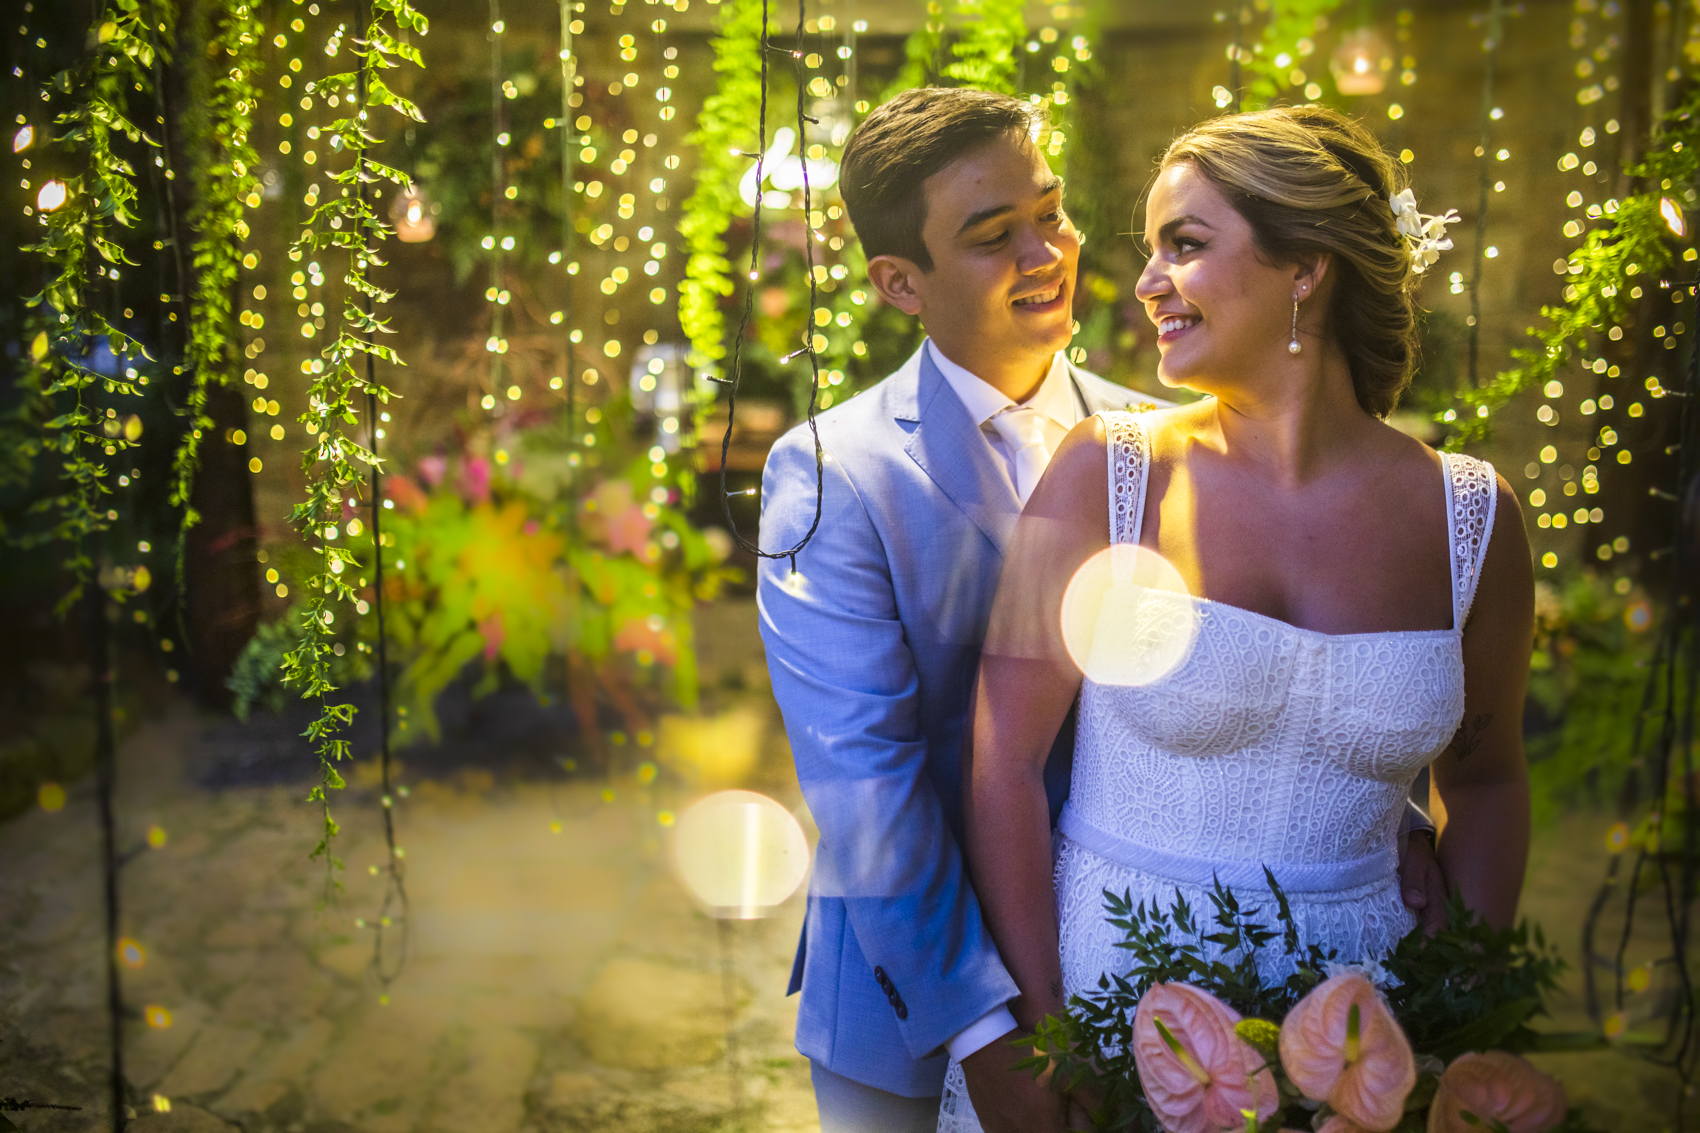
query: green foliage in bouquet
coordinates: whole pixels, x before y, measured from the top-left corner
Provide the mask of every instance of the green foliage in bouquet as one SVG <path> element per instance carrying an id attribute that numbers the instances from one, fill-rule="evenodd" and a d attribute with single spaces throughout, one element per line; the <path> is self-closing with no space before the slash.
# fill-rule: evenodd
<path id="1" fill-rule="evenodd" d="M 1218 881 L 1208 895 L 1214 910 L 1201 917 L 1178 892 L 1169 909 L 1104 893 L 1109 922 L 1121 930 L 1133 963 L 1126 975 L 1104 974 L 1095 993 L 1071 998 L 1067 1014 L 1045 1018 L 1032 1041 L 1035 1056 L 1023 1064 L 1035 1071 L 1052 1068 L 1055 1083 L 1078 1096 L 1102 1099 L 1093 1127 L 1159 1133 L 1166 1127 L 1144 1095 L 1136 1059 L 1135 1016 L 1140 1000 L 1157 985 L 1188 985 L 1219 1000 L 1241 1016 L 1234 1033 L 1265 1057 L 1280 1084 L 1279 1105 L 1261 1123 L 1248 1116 L 1247 1131 L 1319 1127 L 1329 1110 L 1303 1098 L 1282 1074 L 1277 1048 L 1281 1024 L 1306 996 L 1334 974 L 1353 969 L 1374 980 L 1415 1053 L 1418 1076 L 1395 1131 L 1421 1133 L 1445 1065 L 1465 1052 L 1593 1049 L 1599 1037 L 1544 1034 L 1529 1027 L 1565 966 L 1537 928 L 1492 929 L 1453 898 L 1447 927 L 1431 939 L 1415 928 L 1380 962 L 1340 964 L 1336 952 L 1303 939 L 1284 891 L 1266 868 L 1274 915 L 1261 905 L 1248 905 Z M 1258 963 L 1274 955 L 1285 958 L 1292 970 L 1282 981 L 1266 979 Z M 1586 1125 L 1574 1110 L 1556 1128 L 1564 1133 L 1586 1133 Z M 1163 1038 L 1179 1053 L 1166 1030 Z"/>

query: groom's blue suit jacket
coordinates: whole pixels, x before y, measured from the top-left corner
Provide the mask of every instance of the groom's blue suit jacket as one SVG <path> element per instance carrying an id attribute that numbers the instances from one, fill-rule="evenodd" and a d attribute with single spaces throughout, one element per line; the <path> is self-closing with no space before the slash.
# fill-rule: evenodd
<path id="1" fill-rule="evenodd" d="M 836 1073 L 897 1094 L 920 1097 L 939 1094 L 946 1066 L 944 1042 L 1018 993 L 991 940 L 963 868 L 960 752 L 970 697 L 1004 553 L 1021 508 L 1014 487 L 981 430 L 923 349 L 886 380 L 817 418 L 826 459 L 823 508 L 817 533 L 796 561 L 762 560 L 758 581 L 760 617 L 775 697 L 781 707 L 803 792 L 821 833 L 791 990 L 802 992 L 796 1039 L 797 1050 Z M 817 457 L 807 425 L 790 430 L 773 448 L 764 471 L 761 540 L 767 550 L 794 545 L 815 519 Z M 1130 391 L 1072 367 L 1070 377 L 1083 414 L 1152 403 Z M 1074 737 L 1072 716 L 1053 747 L 1045 776 L 1054 819 L 1067 791 Z"/>

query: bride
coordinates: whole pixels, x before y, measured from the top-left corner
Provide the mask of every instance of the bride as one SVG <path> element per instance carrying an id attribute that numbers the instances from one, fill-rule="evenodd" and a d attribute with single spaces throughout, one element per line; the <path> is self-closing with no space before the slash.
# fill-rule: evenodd
<path id="1" fill-rule="evenodd" d="M 1170 145 L 1148 199 L 1145 232 L 1151 255 L 1136 292 L 1159 331 L 1161 381 L 1206 395 L 1191 404 L 1146 414 L 1102 413 L 1072 430 L 1025 509 L 1006 561 L 978 680 L 966 805 L 968 860 L 987 923 L 1021 995 L 1009 1006 L 1024 1029 L 1130 964 L 1102 907 L 1105 890 L 1167 907 L 1177 893 L 1202 910 L 1213 876 L 1256 905 L 1267 865 L 1289 895 L 1302 932 L 1346 961 L 1379 958 L 1416 924 L 1398 890 L 1396 834 L 1410 783 L 1429 764 L 1448 815 L 1438 859 L 1467 904 L 1497 926 L 1512 921 L 1522 885 L 1530 823 L 1520 726 L 1532 636 L 1532 565 L 1515 495 L 1484 461 L 1431 449 L 1386 424 L 1416 360 L 1414 285 L 1433 254 L 1397 228 L 1401 172 L 1362 126 L 1326 108 L 1286 108 L 1216 118 Z M 1184 584 L 1191 640 L 1178 664 L 1146 683 L 1097 683 L 1072 662 L 1058 617 L 1075 571 L 1112 545 L 1129 545 Z M 1071 792 L 1053 845 L 1041 773 L 1051 740 L 1078 695 L 1079 729 Z M 973 1113 L 969 1076 L 950 1067 L 940 1131 L 1012 1129 L 1008 1115 Z M 1269 977 L 1287 959 L 1265 949 Z"/>

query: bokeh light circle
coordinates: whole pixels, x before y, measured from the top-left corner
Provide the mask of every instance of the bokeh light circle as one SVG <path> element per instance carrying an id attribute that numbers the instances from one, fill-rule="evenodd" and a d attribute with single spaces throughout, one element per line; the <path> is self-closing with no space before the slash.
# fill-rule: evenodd
<path id="1" fill-rule="evenodd" d="M 1200 610 L 1177 570 L 1157 553 L 1135 545 L 1117 544 L 1097 553 L 1078 569 L 1065 592 L 1061 612 L 1061 629 L 1066 649 L 1088 680 L 1104 685 L 1136 686 L 1154 683 L 1178 667 L 1190 653 L 1198 632 Z"/>
<path id="2" fill-rule="evenodd" d="M 806 878 L 811 856 L 806 836 L 797 820 L 778 802 L 752 791 L 728 790 L 705 796 L 677 815 L 670 844 L 674 867 L 686 887 L 716 917 L 727 919 L 756 919 L 791 896 Z"/>

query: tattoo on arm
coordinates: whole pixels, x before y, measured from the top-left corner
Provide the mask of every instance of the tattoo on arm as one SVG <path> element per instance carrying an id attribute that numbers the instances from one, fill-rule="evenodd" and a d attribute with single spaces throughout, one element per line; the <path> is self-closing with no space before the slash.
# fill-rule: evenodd
<path id="1" fill-rule="evenodd" d="M 1448 749 L 1454 752 L 1458 761 L 1462 761 L 1481 745 L 1483 734 L 1494 719 L 1493 713 L 1482 713 L 1461 725 Z"/>

